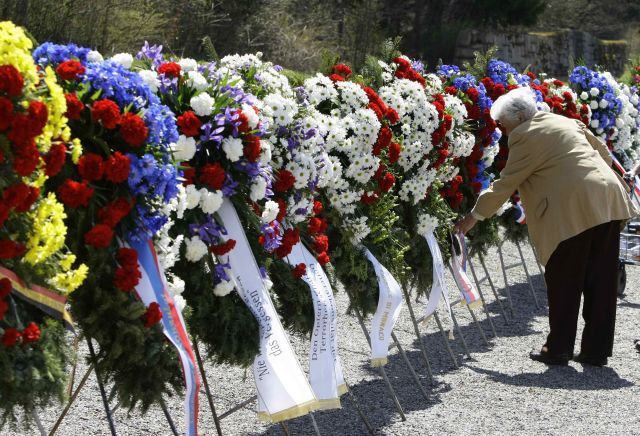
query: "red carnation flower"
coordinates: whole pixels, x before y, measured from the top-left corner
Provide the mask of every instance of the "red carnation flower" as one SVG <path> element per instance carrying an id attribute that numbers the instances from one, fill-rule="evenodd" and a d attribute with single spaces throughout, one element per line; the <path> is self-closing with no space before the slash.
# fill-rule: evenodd
<path id="1" fill-rule="evenodd" d="M 314 238 L 314 250 L 318 253 L 320 253 L 328 251 L 329 247 L 329 240 L 327 236 L 323 234 L 319 235 Z"/>
<path id="2" fill-rule="evenodd" d="M 122 136 L 126 143 L 134 147 L 138 147 L 142 145 L 147 138 L 149 130 L 140 116 L 131 113 L 127 113 L 121 118 L 120 125 L 120 133 Z"/>
<path id="3" fill-rule="evenodd" d="M 133 207 L 133 203 L 128 198 L 120 197 L 98 210 L 98 217 L 101 223 L 110 227 L 113 228 L 125 217 L 130 213 Z"/>
<path id="4" fill-rule="evenodd" d="M 183 176 L 184 180 L 183 185 L 187 186 L 192 184 L 196 174 L 196 170 L 192 167 L 185 163 L 182 163 L 183 169 Z"/>
<path id="5" fill-rule="evenodd" d="M 364 204 L 367 205 L 371 205 L 375 203 L 379 198 L 379 194 L 375 193 L 370 194 L 366 192 L 361 195 L 360 201 Z"/>
<path id="6" fill-rule="evenodd" d="M 393 186 L 395 182 L 395 178 L 392 173 L 387 172 L 382 179 L 382 180 L 379 181 L 379 185 L 382 192 L 388 192 Z"/>
<path id="7" fill-rule="evenodd" d="M 560 80 L 556 79 L 554 79 L 553 84 L 558 87 L 564 86 L 564 82 Z"/>
<path id="8" fill-rule="evenodd" d="M 93 228 L 84 235 L 84 242 L 88 245 L 98 248 L 105 248 L 109 246 L 111 242 L 113 237 L 113 233 L 112 229 L 108 226 L 104 224 L 96 224 Z"/>
<path id="9" fill-rule="evenodd" d="M 373 149 L 373 154 L 377 156 L 384 148 L 388 147 L 390 143 L 392 138 L 392 133 L 388 126 L 383 126 L 378 133 L 378 137 Z"/>
<path id="10" fill-rule="evenodd" d="M 237 110 L 236 113 L 238 117 L 238 123 L 239 121 L 238 129 L 240 132 L 245 133 L 249 131 L 249 120 L 246 114 L 241 110 Z"/>
<path id="11" fill-rule="evenodd" d="M 127 180 L 130 170 L 130 160 L 127 156 L 116 151 L 103 162 L 104 175 L 107 180 L 113 183 L 121 183 Z"/>
<path id="12" fill-rule="evenodd" d="M 24 177 L 30 176 L 36 168 L 39 162 L 39 154 L 34 142 L 21 146 L 21 148 L 15 151 L 16 153 L 13 159 L 13 167 L 17 174 Z"/>
<path id="13" fill-rule="evenodd" d="M 311 236 L 312 235 L 324 232 L 327 226 L 327 224 L 325 220 L 321 218 L 316 217 L 312 217 L 309 221 L 308 228 L 308 232 Z"/>
<path id="14" fill-rule="evenodd" d="M 446 88 L 445 86 L 444 92 L 451 95 L 457 95 L 457 93 L 458 89 L 454 86 L 447 86 Z"/>
<path id="15" fill-rule="evenodd" d="M 81 206 L 88 206 L 88 202 L 92 197 L 94 192 L 93 188 L 89 187 L 86 180 L 81 183 L 68 179 L 61 185 L 60 185 L 56 191 L 62 203 L 69 207 L 75 208 Z"/>
<path id="16" fill-rule="evenodd" d="M 11 293 L 12 287 L 11 281 L 7 278 L 3 278 L 1 279 L 0 280 L 0 299 L 4 299 L 5 298 Z"/>
<path id="17" fill-rule="evenodd" d="M 124 247 L 120 247 L 116 256 L 117 261 L 120 265 L 126 268 L 137 268 L 138 262 L 138 254 L 136 250 L 132 248 Z"/>
<path id="18" fill-rule="evenodd" d="M 141 275 L 137 268 L 135 270 L 123 267 L 119 267 L 115 270 L 113 283 L 116 288 L 123 292 L 129 292 L 135 289 L 135 288 L 139 282 Z"/>
<path id="19" fill-rule="evenodd" d="M 63 144 L 59 143 L 51 146 L 50 151 L 44 156 L 45 166 L 46 164 L 45 173 L 47 176 L 52 177 L 58 174 L 61 170 L 65 162 L 67 147 Z"/>
<path id="20" fill-rule="evenodd" d="M 398 65 L 398 69 L 402 70 L 406 70 L 411 69 L 411 65 L 409 61 L 405 59 L 400 57 L 395 57 L 392 61 Z"/>
<path id="21" fill-rule="evenodd" d="M 230 239 L 225 242 L 221 244 L 213 245 L 209 247 L 210 252 L 214 254 L 215 255 L 220 256 L 224 255 L 228 253 L 235 247 L 236 243 L 235 239 Z"/>
<path id="22" fill-rule="evenodd" d="M 193 111 L 186 111 L 181 115 L 177 117 L 177 124 L 180 129 L 180 132 L 186 136 L 191 137 L 195 137 L 200 133 L 200 129 L 202 125 L 201 121 Z"/>
<path id="23" fill-rule="evenodd" d="M 31 101 L 29 105 L 28 112 L 28 131 L 31 137 L 35 137 L 41 134 L 47 122 L 48 116 L 48 111 L 47 106 L 43 103 L 39 101 Z"/>
<path id="24" fill-rule="evenodd" d="M 337 74 L 347 79 L 352 75 L 352 71 L 351 68 L 344 64 L 337 64 L 333 66 L 332 71 L 333 74 Z"/>
<path id="25" fill-rule="evenodd" d="M 282 242 L 281 246 L 276 249 L 274 253 L 278 258 L 283 258 L 289 255 L 291 251 L 292 247 L 300 241 L 300 231 L 296 228 L 294 229 L 286 229 L 283 234 L 282 238 Z"/>
<path id="26" fill-rule="evenodd" d="M 104 171 L 103 162 L 102 157 L 97 154 L 93 153 L 88 153 L 79 158 L 78 164 L 78 171 L 81 177 L 89 181 L 97 181 L 102 179 Z"/>
<path id="27" fill-rule="evenodd" d="M 303 263 L 298 263 L 300 264 L 296 265 L 292 272 L 294 278 L 299 279 L 303 277 L 306 273 L 306 265 Z"/>
<path id="28" fill-rule="evenodd" d="M 58 65 L 56 71 L 60 78 L 64 80 L 77 80 L 78 76 L 85 73 L 85 67 L 79 62 L 75 60 L 67 60 Z"/>
<path id="29" fill-rule="evenodd" d="M 11 240 L 0 240 L 0 259 L 9 259 L 17 257 L 23 255 L 26 251 L 26 247 L 22 244 L 18 242 Z"/>
<path id="30" fill-rule="evenodd" d="M 40 197 L 40 188 L 30 186 L 28 192 L 27 196 L 23 198 L 21 203 L 15 208 L 16 212 L 22 213 L 28 211 L 36 200 Z"/>
<path id="31" fill-rule="evenodd" d="M 11 125 L 13 118 L 13 113 L 14 107 L 12 101 L 4 96 L 0 96 L 0 132 L 6 131 Z"/>
<path id="32" fill-rule="evenodd" d="M 212 164 L 207 164 L 202 168 L 201 173 L 199 178 L 202 183 L 212 189 L 217 190 L 221 189 L 224 183 L 225 178 L 225 174 L 224 170 L 220 164 L 216 162 Z"/>
<path id="33" fill-rule="evenodd" d="M 330 259 L 329 255 L 325 252 L 321 253 L 317 256 L 318 263 L 319 262 L 323 266 L 330 262 L 331 259 Z"/>
<path id="34" fill-rule="evenodd" d="M 40 330 L 38 326 L 32 321 L 22 332 L 22 336 L 24 343 L 30 343 L 38 341 L 40 338 Z"/>
<path id="35" fill-rule="evenodd" d="M 401 149 L 401 148 L 400 144 L 395 142 L 391 142 L 389 146 L 388 155 L 390 164 L 395 164 L 398 160 L 400 155 Z"/>
<path id="36" fill-rule="evenodd" d="M 121 118 L 120 109 L 116 103 L 108 99 L 104 99 L 95 102 L 92 106 L 91 111 L 93 120 L 101 123 L 106 129 L 115 129 L 119 123 Z"/>
<path id="37" fill-rule="evenodd" d="M 2 197 L 4 204 L 9 208 L 13 208 L 19 205 L 28 194 L 29 192 L 29 187 L 25 184 L 21 182 L 17 182 L 17 183 L 5 188 Z"/>
<path id="38" fill-rule="evenodd" d="M 281 169 L 283 170 L 278 171 L 274 185 L 275 192 L 285 192 L 292 188 L 296 180 L 294 175 L 289 171 L 285 169 Z"/>
<path id="39" fill-rule="evenodd" d="M 335 82 L 345 81 L 345 79 L 341 76 L 337 74 L 331 74 L 330 76 L 329 74 L 329 78 L 332 82 L 336 83 Z"/>
<path id="40" fill-rule="evenodd" d="M 261 147 L 260 146 L 260 139 L 256 136 L 252 136 L 245 138 L 247 142 L 243 149 L 243 153 L 246 158 L 251 162 L 256 162 L 260 156 Z"/>
<path id="41" fill-rule="evenodd" d="M 163 315 L 157 302 L 153 302 L 148 306 L 147 310 L 143 316 L 145 322 L 145 326 L 149 328 L 156 324 L 162 319 Z"/>
<path id="42" fill-rule="evenodd" d="M 11 128 L 7 135 L 9 140 L 19 147 L 25 147 L 32 143 L 35 135 L 32 132 L 32 128 L 31 121 L 27 114 L 19 113 L 13 117 L 11 124 Z"/>
<path id="43" fill-rule="evenodd" d="M 85 105 L 77 98 L 76 94 L 70 93 L 65 94 L 65 98 L 67 105 L 67 110 L 65 116 L 70 120 L 76 120 L 80 118 L 82 110 L 84 109 Z"/>
<path id="44" fill-rule="evenodd" d="M 2 65 L 0 68 L 0 92 L 4 92 L 10 97 L 17 97 L 22 93 L 22 89 L 24 85 L 24 80 L 20 73 L 14 66 L 10 65 Z"/>
<path id="45" fill-rule="evenodd" d="M 379 105 L 373 102 L 371 102 L 368 104 L 368 108 L 372 110 L 375 114 L 377 118 L 377 119 L 381 121 L 384 115 L 382 110 Z"/>
<path id="46" fill-rule="evenodd" d="M 2 343 L 5 348 L 9 348 L 15 345 L 19 340 L 21 336 L 20 332 L 14 328 L 6 328 L 1 340 Z"/>
<path id="47" fill-rule="evenodd" d="M 173 62 L 167 62 L 158 66 L 157 71 L 159 74 L 163 74 L 167 77 L 172 78 L 179 78 L 181 70 L 181 66 L 177 63 Z"/>
<path id="48" fill-rule="evenodd" d="M 320 201 L 316 200 L 315 199 L 313 209 L 313 213 L 314 215 L 318 215 L 322 212 L 324 208 L 322 203 Z"/>
<path id="49" fill-rule="evenodd" d="M 278 213 L 276 217 L 277 222 L 282 222 L 287 213 L 287 205 L 285 201 L 283 199 L 279 198 L 275 198 L 275 200 L 278 204 L 279 208 Z"/>
<path id="50" fill-rule="evenodd" d="M 8 311 L 8 305 L 4 300 L 0 299 L 0 320 L 3 320 L 7 311 Z"/>
<path id="51" fill-rule="evenodd" d="M 399 121 L 399 115 L 397 111 L 393 108 L 389 107 L 387 107 L 384 116 L 391 125 L 396 125 Z"/>

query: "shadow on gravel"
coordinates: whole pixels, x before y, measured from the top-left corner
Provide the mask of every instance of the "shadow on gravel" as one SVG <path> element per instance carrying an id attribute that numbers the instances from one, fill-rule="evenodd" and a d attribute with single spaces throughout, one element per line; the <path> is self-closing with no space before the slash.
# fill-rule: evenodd
<path id="1" fill-rule="evenodd" d="M 475 372 L 486 375 L 493 381 L 509 385 L 520 386 L 538 387 L 552 389 L 581 390 L 613 390 L 625 388 L 636 385 L 628 380 L 621 378 L 614 369 L 606 367 L 601 368 L 585 365 L 584 364 L 582 373 L 572 366 L 551 366 L 541 373 L 525 373 L 514 375 L 509 375 L 494 371 L 480 368 L 469 365 L 465 366 Z"/>

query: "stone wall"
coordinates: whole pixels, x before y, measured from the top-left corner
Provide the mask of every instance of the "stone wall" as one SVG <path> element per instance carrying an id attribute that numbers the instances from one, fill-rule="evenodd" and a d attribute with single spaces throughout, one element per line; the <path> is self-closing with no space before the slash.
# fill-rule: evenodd
<path id="1" fill-rule="evenodd" d="M 475 29 L 461 31 L 457 39 L 455 54 L 455 63 L 460 65 L 465 61 L 473 61 L 475 51 L 486 52 L 491 46 L 496 46 L 500 49 L 497 55 L 500 59 L 510 62 L 517 69 L 521 71 L 530 65 L 534 71 L 543 71 L 556 78 L 566 78 L 571 68 L 581 59 L 589 67 L 600 64 L 617 76 L 622 74 L 628 55 L 628 44 L 624 41 L 609 41 L 601 40 L 588 33 L 574 30 L 563 30 L 551 32 L 525 32 L 495 33 Z"/>

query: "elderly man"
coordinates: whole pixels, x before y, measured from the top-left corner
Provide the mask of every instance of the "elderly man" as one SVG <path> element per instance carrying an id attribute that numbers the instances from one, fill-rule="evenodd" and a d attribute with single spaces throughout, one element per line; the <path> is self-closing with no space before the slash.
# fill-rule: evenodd
<path id="1" fill-rule="evenodd" d="M 605 146 L 581 122 L 554 114 L 537 111 L 535 97 L 529 88 L 519 88 L 497 99 L 491 110 L 491 115 L 509 136 L 509 157 L 499 179 L 480 195 L 472 212 L 457 224 L 456 228 L 466 234 L 478 221 L 492 216 L 515 190 L 519 191 L 526 215 L 529 233 L 541 263 L 545 266 L 545 279 L 548 291 L 550 333 L 541 351 L 530 354 L 531 359 L 549 364 L 566 365 L 573 355 L 581 295 L 584 295 L 583 317 L 585 321 L 580 354 L 573 360 L 599 366 L 605 365 L 612 354 L 617 297 L 617 273 L 620 229 L 623 222 L 637 214 L 620 179 L 611 167 L 612 160 Z"/>

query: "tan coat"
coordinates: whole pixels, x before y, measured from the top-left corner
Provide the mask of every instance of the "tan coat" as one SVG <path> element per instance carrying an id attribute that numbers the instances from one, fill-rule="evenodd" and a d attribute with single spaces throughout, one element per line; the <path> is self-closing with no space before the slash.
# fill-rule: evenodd
<path id="1" fill-rule="evenodd" d="M 623 184 L 611 167 L 612 160 L 604 144 L 599 140 L 579 121 L 546 112 L 538 112 L 532 119 L 516 127 L 509 137 L 509 156 L 505 167 L 496 181 L 480 195 L 472 212 L 477 217 L 491 217 L 515 190 L 519 191 L 525 213 L 530 236 L 542 264 L 545 265 L 560 242 L 576 235 L 594 226 L 614 220 L 625 220 L 639 214 L 631 202 Z"/>

